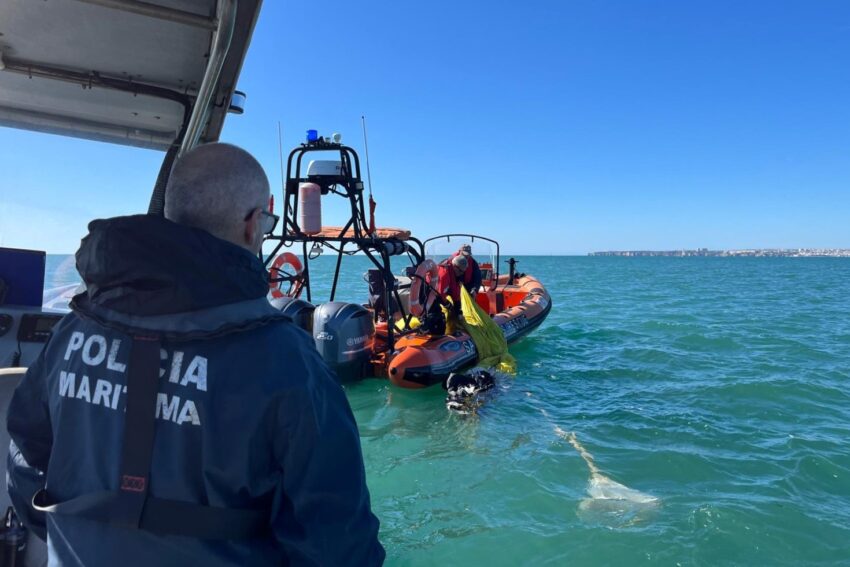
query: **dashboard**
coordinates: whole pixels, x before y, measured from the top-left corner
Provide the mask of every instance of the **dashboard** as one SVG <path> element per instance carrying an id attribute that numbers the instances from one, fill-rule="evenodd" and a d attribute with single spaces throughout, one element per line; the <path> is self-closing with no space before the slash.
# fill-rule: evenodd
<path id="1" fill-rule="evenodd" d="M 45 312 L 39 308 L 8 306 L 0 306 L 0 368 L 21 366 L 28 367 L 39 355 L 44 345 L 48 340 L 53 328 L 62 318 L 64 314 Z"/>

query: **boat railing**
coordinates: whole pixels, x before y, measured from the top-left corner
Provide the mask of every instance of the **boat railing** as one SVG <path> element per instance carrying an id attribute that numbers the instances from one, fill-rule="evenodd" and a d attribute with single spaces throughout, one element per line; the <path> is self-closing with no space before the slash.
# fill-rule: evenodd
<path id="1" fill-rule="evenodd" d="M 492 239 L 484 236 L 467 233 L 449 233 L 431 237 L 422 242 L 422 246 L 426 256 L 428 255 L 429 244 L 437 243 L 441 241 L 450 242 L 454 238 L 462 242 L 468 242 L 473 244 L 477 241 L 482 241 L 491 244 L 495 249 L 495 260 L 491 262 L 493 267 L 493 274 L 491 290 L 495 289 L 499 278 L 500 254 L 500 246 L 498 241 Z"/>

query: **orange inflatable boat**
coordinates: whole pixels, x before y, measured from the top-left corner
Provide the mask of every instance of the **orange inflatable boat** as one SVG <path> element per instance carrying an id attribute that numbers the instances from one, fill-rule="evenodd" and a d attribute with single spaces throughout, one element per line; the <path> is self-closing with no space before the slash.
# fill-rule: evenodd
<path id="1" fill-rule="evenodd" d="M 403 336 L 396 341 L 394 353 L 387 366 L 386 375 L 394 385 L 409 388 L 420 388 L 444 382 L 451 373 L 473 365 L 478 361 L 478 352 L 469 334 L 459 332 L 446 336 L 433 336 L 414 332 Z M 537 279 L 529 275 L 519 274 L 511 282 L 509 274 L 501 276 L 492 290 L 479 292 L 475 299 L 485 312 L 489 313 L 504 334 L 508 343 L 515 342 L 529 333 L 541 324 L 551 310 L 551 298 Z M 489 288 L 492 283 L 485 280 L 484 287 Z"/>
<path id="2" fill-rule="evenodd" d="M 494 240 L 473 234 L 448 234 L 421 241 L 402 228 L 376 228 L 374 214 L 377 205 L 369 193 L 368 206 L 358 156 L 355 150 L 335 138 L 313 137 L 290 153 L 286 168 L 280 233 L 267 236 L 266 245 L 276 243 L 271 254 L 264 259 L 270 278 L 269 301 L 313 336 L 318 351 L 342 382 L 372 376 L 385 377 L 399 387 L 420 388 L 445 382 L 450 374 L 474 365 L 480 357 L 474 341 L 466 332 L 445 333 L 446 321 L 438 307 L 443 301 L 437 289 L 437 261 L 460 252 L 458 244 L 480 247 L 473 255 L 480 262 L 481 284 L 473 299 L 500 328 L 509 344 L 525 336 L 541 324 L 551 309 L 551 298 L 542 284 L 535 277 L 516 272 L 516 260 L 509 259 L 509 274 L 499 274 L 500 259 L 499 244 Z M 343 256 L 363 254 L 372 265 L 365 275 L 369 288 L 368 303 L 341 302 L 336 299 Z M 337 256 L 329 297 L 325 302 L 313 297 L 311 262 L 327 250 Z M 322 198 L 346 198 L 351 216 L 338 226 L 322 225 Z M 315 151 L 321 157 L 308 162 L 307 157 Z"/>

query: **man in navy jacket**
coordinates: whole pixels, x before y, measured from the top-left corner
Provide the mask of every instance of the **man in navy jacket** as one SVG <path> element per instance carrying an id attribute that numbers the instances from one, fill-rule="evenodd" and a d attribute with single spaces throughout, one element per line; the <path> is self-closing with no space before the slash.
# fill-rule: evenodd
<path id="1" fill-rule="evenodd" d="M 356 423 L 343 391 L 319 356 L 310 337 L 268 305 L 266 273 L 257 255 L 264 234 L 272 231 L 277 218 L 268 213 L 269 184 L 259 164 L 244 150 L 225 144 L 209 144 L 185 154 L 174 167 L 166 193 L 166 218 L 142 215 L 93 221 L 76 257 L 87 290 L 73 299 L 72 312 L 55 327 L 53 336 L 16 391 L 8 411 L 8 428 L 13 440 L 9 469 L 10 492 L 18 512 L 36 532 L 46 527 L 51 563 L 66 565 L 379 565 L 385 554 L 377 538 L 378 520 L 372 513 Z M 155 337 L 160 348 L 150 372 L 156 382 L 153 432 L 149 476 L 126 476 L 125 416 L 129 415 L 127 388 L 133 350 L 143 337 Z M 91 497 L 144 491 L 146 509 L 159 502 L 196 505 L 195 515 L 168 517 L 152 513 L 130 528 L 109 520 L 113 504 L 103 519 L 65 505 Z M 264 524 L 248 537 L 208 536 L 196 524 L 198 510 L 248 510 Z M 31 507 L 32 493 L 40 487 L 40 498 L 56 505 L 44 515 Z"/>

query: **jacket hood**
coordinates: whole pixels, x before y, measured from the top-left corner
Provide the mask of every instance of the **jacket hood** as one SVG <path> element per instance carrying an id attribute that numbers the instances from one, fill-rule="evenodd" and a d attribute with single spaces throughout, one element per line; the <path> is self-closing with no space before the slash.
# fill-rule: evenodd
<path id="1" fill-rule="evenodd" d="M 76 306 L 86 305 L 135 316 L 154 316 L 189 312 L 266 297 L 268 286 L 267 274 L 260 260 L 245 249 L 218 238 L 203 230 L 178 224 L 159 216 L 135 215 L 92 221 L 76 255 L 76 266 L 88 289 L 74 300 Z"/>

